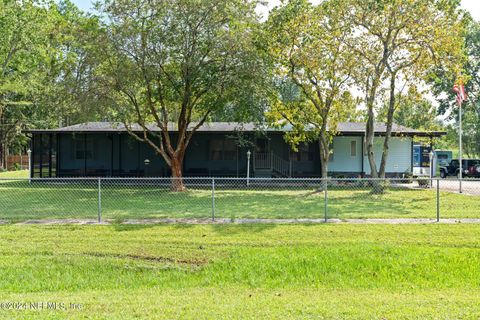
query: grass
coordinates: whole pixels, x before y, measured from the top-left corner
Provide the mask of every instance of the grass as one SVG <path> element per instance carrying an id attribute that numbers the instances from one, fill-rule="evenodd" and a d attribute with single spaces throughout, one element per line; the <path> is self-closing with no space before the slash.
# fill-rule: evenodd
<path id="1" fill-rule="evenodd" d="M 3 181 L 0 185 L 0 218 L 12 221 L 20 221 L 28 219 L 54 219 L 69 218 L 96 219 L 98 210 L 98 194 L 97 183 L 94 179 L 87 183 L 66 184 L 58 183 L 30 183 L 24 181 Z M 136 186 L 116 186 L 106 184 L 102 185 L 102 218 L 114 220 L 160 218 L 209 218 L 212 214 L 212 191 L 206 187 L 191 188 L 186 192 L 179 193 L 171 192 L 168 187 L 155 187 L 150 185 Z M 265 189 L 265 188 L 251 190 L 226 188 L 219 186 L 215 191 L 215 216 L 221 218 L 324 218 L 324 192 L 316 192 L 314 187 Z M 329 188 L 328 195 L 328 218 L 436 218 L 436 191 L 431 189 L 389 188 L 384 195 L 373 195 L 369 189 L 352 186 Z M 441 218 L 480 218 L 478 211 L 480 196 L 474 196 L 441 191 L 440 196 Z"/>
<path id="2" fill-rule="evenodd" d="M 0 181 L 0 219 L 11 221 L 22 221 L 30 219 L 63 219 L 67 218 L 96 219 L 98 211 L 98 194 L 97 183 L 94 179 L 86 183 L 30 183 L 26 180 Z M 190 187 L 187 192 L 179 193 L 171 192 L 168 187 L 153 186 L 148 184 L 132 186 L 125 185 L 121 186 L 105 182 L 102 186 L 102 198 L 101 205 L 103 218 L 115 220 L 161 218 L 210 218 L 212 214 L 212 193 L 208 186 L 194 188 Z M 285 187 L 269 188 L 254 186 L 250 189 L 233 188 L 217 185 L 215 192 L 215 216 L 219 218 L 324 218 L 324 192 L 316 192 L 315 187 Z M 372 194 L 369 188 L 347 185 L 335 187 L 330 187 L 328 193 L 328 218 L 436 218 L 436 191 L 431 189 L 422 189 L 407 187 L 388 188 L 385 194 L 381 195 Z M 440 209 L 442 218 L 479 218 L 480 196 L 476 196 L 440 191 Z M 0 178 L 18 179 L 27 177 L 29 171 L 0 172 Z"/>
<path id="3" fill-rule="evenodd" d="M 194 318 L 236 318 L 395 319 L 475 319 L 480 317 L 480 283 L 478 276 L 480 269 L 480 225 L 460 225 L 300 225 L 160 226 L 130 226 L 122 225 L 100 226 L 42 226 L 8 225 L 0 226 L 0 293 L 2 302 L 14 301 L 23 302 L 38 301 L 81 304 L 80 310 L 32 310 L 14 311 L 0 308 L 0 318 L 65 318 L 99 318 L 120 319 L 143 318 Z"/>
<path id="4" fill-rule="evenodd" d="M 10 178 L 13 179 L 21 179 L 28 178 L 28 176 L 29 170 L 18 170 L 16 171 L 7 171 L 1 172 L 0 170 L 0 179 Z"/>

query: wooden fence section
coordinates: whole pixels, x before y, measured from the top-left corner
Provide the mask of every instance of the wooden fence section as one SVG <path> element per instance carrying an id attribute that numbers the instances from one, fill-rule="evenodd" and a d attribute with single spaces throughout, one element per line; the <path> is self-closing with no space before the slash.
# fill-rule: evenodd
<path id="1" fill-rule="evenodd" d="M 11 155 L 7 156 L 7 170 L 12 170 L 15 168 L 16 164 L 22 169 L 28 169 L 28 155 L 26 154 L 24 155 Z"/>

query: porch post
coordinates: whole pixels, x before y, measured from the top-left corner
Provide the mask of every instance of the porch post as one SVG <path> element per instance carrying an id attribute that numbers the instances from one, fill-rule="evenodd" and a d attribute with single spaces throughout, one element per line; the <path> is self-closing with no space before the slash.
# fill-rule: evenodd
<path id="1" fill-rule="evenodd" d="M 49 177 L 52 177 L 52 148 L 53 148 L 52 144 L 53 140 L 51 132 L 48 136 L 49 136 L 49 148 L 48 155 L 49 159 L 48 166 Z"/>
<path id="2" fill-rule="evenodd" d="M 84 173 L 83 175 L 84 177 L 87 176 L 87 136 L 85 133 L 83 136 L 84 152 L 83 151 L 84 162 Z"/>
<path id="3" fill-rule="evenodd" d="M 293 168 L 292 163 L 292 155 L 290 150 L 289 152 L 289 177 L 292 177 L 292 172 Z"/>
<path id="4" fill-rule="evenodd" d="M 114 134 L 111 134 L 111 151 L 110 168 L 110 176 L 113 177 L 114 159 Z"/>
<path id="5" fill-rule="evenodd" d="M 247 182 L 246 180 L 247 186 L 249 186 L 250 170 L 250 159 L 251 153 L 249 149 L 247 152 Z M 255 156 L 254 157 L 255 159 Z"/>
<path id="6" fill-rule="evenodd" d="M 27 150 L 28 158 L 29 177 L 29 183 L 31 182 L 31 178 L 33 177 L 32 158 L 32 155 L 33 143 L 31 143 L 31 148 L 30 148 Z M 32 137 L 32 142 L 33 140 L 33 135 Z"/>

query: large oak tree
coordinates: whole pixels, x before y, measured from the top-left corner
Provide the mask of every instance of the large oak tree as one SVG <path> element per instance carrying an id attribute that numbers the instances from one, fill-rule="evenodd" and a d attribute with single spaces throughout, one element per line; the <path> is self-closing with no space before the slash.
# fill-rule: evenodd
<path id="1" fill-rule="evenodd" d="M 105 62 L 99 73 L 105 93 L 111 98 L 115 116 L 122 122 L 133 137 L 148 144 L 165 160 L 172 173 L 172 190 L 183 191 L 182 166 L 186 150 L 195 132 L 216 113 L 228 109 L 254 108 L 255 79 L 262 75 L 262 64 L 255 45 L 257 18 L 255 11 L 256 2 L 240 0 L 153 0 L 149 1 L 135 0 L 106 1 L 100 8 L 107 18 L 105 43 L 100 43 L 100 51 Z"/>

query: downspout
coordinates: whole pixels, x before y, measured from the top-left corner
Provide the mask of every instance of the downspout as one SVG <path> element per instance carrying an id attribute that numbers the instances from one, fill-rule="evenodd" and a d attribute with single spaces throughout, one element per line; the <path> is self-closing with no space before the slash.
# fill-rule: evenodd
<path id="1" fill-rule="evenodd" d="M 365 133 L 363 137 L 362 136 L 361 151 L 361 176 L 362 178 L 365 177 L 364 162 L 364 155 L 365 157 L 364 148 L 366 140 L 366 138 Z"/>
<path id="2" fill-rule="evenodd" d="M 410 174 L 414 175 L 413 174 L 413 152 L 414 146 L 413 135 L 411 138 L 411 150 L 410 155 L 411 159 Z"/>

